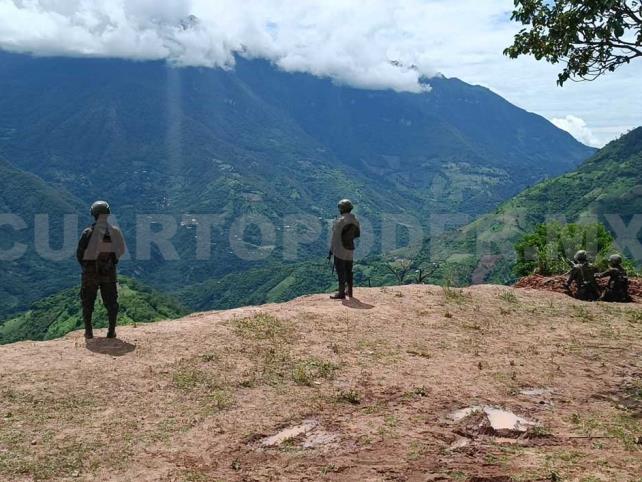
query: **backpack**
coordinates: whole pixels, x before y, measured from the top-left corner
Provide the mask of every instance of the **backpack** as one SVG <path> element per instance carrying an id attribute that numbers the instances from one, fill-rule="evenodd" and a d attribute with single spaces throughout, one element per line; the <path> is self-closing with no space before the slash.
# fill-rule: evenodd
<path id="1" fill-rule="evenodd" d="M 107 227 L 102 240 L 98 244 L 99 248 L 107 247 L 109 249 L 101 249 L 97 254 L 95 262 L 96 271 L 99 276 L 109 276 L 115 274 L 116 261 L 111 234 Z M 93 228 L 90 234 L 90 236 L 93 235 Z"/>
<path id="2" fill-rule="evenodd" d="M 629 281 L 628 277 L 625 272 L 618 269 L 616 275 L 612 277 L 610 284 L 613 290 L 620 292 L 628 292 Z"/>

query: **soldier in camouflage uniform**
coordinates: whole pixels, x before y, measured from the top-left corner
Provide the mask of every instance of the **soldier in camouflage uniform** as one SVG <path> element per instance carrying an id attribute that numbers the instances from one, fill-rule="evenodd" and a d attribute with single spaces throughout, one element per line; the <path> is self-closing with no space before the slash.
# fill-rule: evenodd
<path id="1" fill-rule="evenodd" d="M 108 314 L 109 325 L 107 338 L 116 338 L 115 331 L 119 307 L 118 302 L 117 271 L 116 267 L 119 260 L 126 251 L 125 243 L 121 231 L 107 221 L 111 213 L 109 204 L 103 201 L 97 201 L 91 207 L 91 214 L 95 220 L 93 224 L 84 230 L 78 244 L 76 256 L 82 268 L 81 291 L 80 293 L 83 311 L 83 317 L 85 329 L 85 338 L 89 339 L 93 338 L 92 319 L 96 297 L 99 289 Z"/>
<path id="2" fill-rule="evenodd" d="M 598 300 L 600 296 L 599 289 L 596 279 L 597 270 L 594 265 L 589 262 L 586 251 L 582 250 L 575 253 L 573 266 L 570 272 L 566 285 L 567 289 L 570 289 L 573 283 L 577 284 L 575 298 L 586 301 L 594 301 Z"/>
<path id="3" fill-rule="evenodd" d="M 628 279 L 626 271 L 622 266 L 622 257 L 617 254 L 609 256 L 609 268 L 604 272 L 596 275 L 597 278 L 609 278 L 607 286 L 599 300 L 610 302 L 627 302 L 631 301 L 628 291 Z"/>
<path id="4" fill-rule="evenodd" d="M 360 236 L 360 226 L 356 217 L 352 213 L 353 205 L 349 199 L 343 199 L 338 204 L 340 216 L 333 224 L 331 245 L 329 250 L 328 259 L 334 256 L 334 266 L 337 273 L 339 285 L 338 293 L 331 296 L 332 299 L 345 299 L 346 295 L 351 298 L 353 297 L 353 262 L 355 246 L 354 240 Z"/>

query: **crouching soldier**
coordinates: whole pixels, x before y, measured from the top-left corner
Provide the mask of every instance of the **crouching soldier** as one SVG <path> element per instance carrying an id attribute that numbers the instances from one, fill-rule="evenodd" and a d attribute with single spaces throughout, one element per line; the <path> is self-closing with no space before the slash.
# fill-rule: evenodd
<path id="1" fill-rule="evenodd" d="M 116 338 L 115 331 L 119 307 L 118 302 L 117 273 L 117 265 L 119 260 L 126 251 L 125 243 L 121 231 L 107 221 L 111 213 L 109 203 L 102 201 L 97 201 L 91 207 L 91 214 L 95 220 L 93 224 L 84 230 L 78 244 L 76 256 L 82 268 L 81 289 L 80 293 L 82 305 L 85 330 L 85 338 L 89 339 L 93 338 L 92 319 L 97 293 L 99 289 L 102 299 L 107 311 L 109 324 L 107 338 Z"/>
<path id="2" fill-rule="evenodd" d="M 355 247 L 354 240 L 360 236 L 360 226 L 356 217 L 352 214 L 353 206 L 351 202 L 347 199 L 343 199 L 337 204 L 341 216 L 335 222 L 333 226 L 331 244 L 328 259 L 334 256 L 334 265 L 337 273 L 339 285 L 338 293 L 331 296 L 332 299 L 345 299 L 346 295 L 351 298 L 353 297 L 353 267 L 354 251 Z"/>
<path id="3" fill-rule="evenodd" d="M 566 287 L 569 291 L 574 282 L 576 286 L 576 292 L 575 297 L 580 300 L 589 301 L 595 301 L 599 299 L 600 295 L 596 279 L 597 270 L 594 265 L 589 262 L 587 252 L 582 249 L 575 254 L 573 266 L 570 272 L 569 277 L 566 283 Z"/>
<path id="4" fill-rule="evenodd" d="M 628 291 L 629 284 L 627 275 L 625 270 L 622 266 L 622 256 L 615 254 L 609 257 L 609 268 L 605 271 L 596 275 L 597 278 L 604 278 L 608 277 L 608 283 L 600 299 L 601 301 L 612 302 L 627 302 L 631 301 Z"/>

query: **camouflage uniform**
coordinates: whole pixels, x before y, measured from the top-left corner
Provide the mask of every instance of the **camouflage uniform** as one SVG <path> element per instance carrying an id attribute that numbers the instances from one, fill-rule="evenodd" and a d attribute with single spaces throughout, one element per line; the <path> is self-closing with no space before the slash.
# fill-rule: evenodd
<path id="1" fill-rule="evenodd" d="M 108 337 L 114 337 L 119 307 L 118 302 L 117 273 L 117 263 L 126 250 L 124 241 L 121 231 L 105 221 L 99 221 L 83 231 L 77 247 L 76 257 L 82 268 L 81 287 L 80 295 L 82 304 L 86 338 L 92 338 L 92 319 L 97 292 L 100 288 L 101 297 L 106 308 L 109 322 Z"/>
<path id="2" fill-rule="evenodd" d="M 597 269 L 592 264 L 586 261 L 576 264 L 572 268 L 567 281 L 567 289 L 575 282 L 577 288 L 575 298 L 586 301 L 595 301 L 600 297 L 599 288 L 595 278 L 597 273 Z"/>
<path id="3" fill-rule="evenodd" d="M 350 212 L 344 212 L 339 219 L 336 220 L 333 226 L 331 245 L 329 253 L 329 257 L 334 255 L 334 265 L 337 273 L 339 285 L 339 290 L 335 298 L 345 298 L 347 285 L 347 296 L 352 297 L 353 291 L 353 263 L 355 246 L 354 240 L 360 236 L 360 226 L 356 217 Z"/>
<path id="4" fill-rule="evenodd" d="M 627 302 L 631 301 L 628 291 L 628 278 L 625 270 L 621 267 L 622 261 L 621 255 L 611 255 L 609 259 L 609 268 L 604 272 L 597 274 L 596 277 L 601 278 L 609 278 L 607 286 L 600 299 L 603 301 L 612 302 Z"/>

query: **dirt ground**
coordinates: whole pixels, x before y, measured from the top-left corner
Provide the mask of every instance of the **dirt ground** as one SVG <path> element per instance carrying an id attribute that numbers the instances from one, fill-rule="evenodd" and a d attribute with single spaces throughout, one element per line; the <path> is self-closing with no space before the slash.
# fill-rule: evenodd
<path id="1" fill-rule="evenodd" d="M 26 342 L 0 347 L 0 480 L 239 481 L 272 480 L 430 481 L 434 480 L 503 481 L 515 480 L 642 481 L 642 306 L 635 304 L 584 303 L 559 293 L 480 285 L 462 290 L 413 285 L 405 287 L 356 289 L 357 301 L 337 302 L 324 295 L 307 296 L 287 303 L 192 315 L 182 320 L 120 328 L 117 342 L 99 337 L 86 344 L 80 331 L 49 342 Z M 452 412 L 474 406 L 505 409 L 528 421 L 527 430 L 499 432 L 490 427 L 482 410 L 456 419 Z"/>

